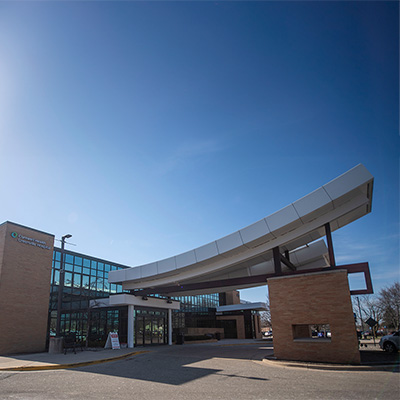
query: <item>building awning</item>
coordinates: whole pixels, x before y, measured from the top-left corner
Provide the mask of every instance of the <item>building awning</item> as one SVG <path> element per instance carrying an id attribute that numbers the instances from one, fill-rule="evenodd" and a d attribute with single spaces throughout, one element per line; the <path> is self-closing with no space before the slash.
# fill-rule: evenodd
<path id="1" fill-rule="evenodd" d="M 136 296 L 128 294 L 117 294 L 115 295 L 110 295 L 109 298 L 102 298 L 90 301 L 90 306 L 93 308 L 99 308 L 121 306 L 127 306 L 129 305 L 162 309 L 180 310 L 180 302 L 175 300 L 164 299 L 160 298 L 143 296 Z"/>
<path id="2" fill-rule="evenodd" d="M 124 290 L 141 290 L 147 293 L 167 294 L 173 296 L 223 292 L 230 288 L 239 289 L 266 285 L 265 275 L 326 268 L 334 265 L 330 259 L 333 254 L 332 245 L 330 255 L 323 239 L 328 232 L 335 231 L 371 212 L 373 185 L 374 178 L 363 165 L 360 164 L 300 199 L 278 211 L 236 232 L 187 252 L 148 264 L 109 272 L 108 282 L 121 284 Z M 278 264 L 280 271 L 276 272 Z"/>
<path id="3" fill-rule="evenodd" d="M 253 303 L 249 303 L 239 304 L 220 306 L 216 308 L 217 313 L 224 312 L 242 311 L 246 310 L 259 311 L 267 311 L 266 303 L 260 302 L 255 302 Z"/>

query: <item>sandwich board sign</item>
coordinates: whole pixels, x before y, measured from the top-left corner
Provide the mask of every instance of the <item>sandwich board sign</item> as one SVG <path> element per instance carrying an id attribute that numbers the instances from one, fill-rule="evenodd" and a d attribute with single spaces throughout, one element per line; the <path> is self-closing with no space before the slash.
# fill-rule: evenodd
<path id="1" fill-rule="evenodd" d="M 114 332 L 109 332 L 106 343 L 104 347 L 105 348 L 120 349 L 120 344 L 118 336 L 118 333 Z"/>

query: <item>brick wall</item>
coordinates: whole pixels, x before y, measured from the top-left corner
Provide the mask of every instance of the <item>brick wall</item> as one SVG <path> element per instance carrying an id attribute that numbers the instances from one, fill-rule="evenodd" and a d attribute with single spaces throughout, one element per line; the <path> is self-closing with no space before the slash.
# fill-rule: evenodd
<path id="1" fill-rule="evenodd" d="M 226 305 L 229 305 L 240 304 L 240 295 L 239 291 L 228 291 L 230 292 L 226 292 Z"/>
<path id="2" fill-rule="evenodd" d="M 46 233 L 8 222 L 0 224 L 0 354 L 7 354 L 44 351 L 46 339 L 50 288 L 50 281 L 54 236 Z M 49 248 L 39 247 L 44 246 Z"/>
<path id="3" fill-rule="evenodd" d="M 360 363 L 360 357 L 347 275 L 347 270 L 338 270 L 297 276 L 272 278 L 268 280 L 269 294 L 273 334 L 274 355 L 280 359 L 340 363 Z M 313 324 L 330 324 L 331 339 L 294 339 L 294 325 L 310 325 Z M 299 328 L 298 332 L 307 330 Z"/>
<path id="4" fill-rule="evenodd" d="M 208 328 L 204 327 L 196 328 L 191 327 L 193 328 L 185 328 L 186 333 L 189 335 L 194 335 L 192 336 L 199 335 L 212 334 L 219 333 L 222 340 L 223 338 L 224 340 L 224 329 L 222 328 Z"/>
<path id="5" fill-rule="evenodd" d="M 235 316 L 233 315 L 228 315 L 224 316 L 217 316 L 216 319 L 219 320 L 236 320 L 237 338 L 240 339 L 245 339 L 245 331 L 244 316 L 242 315 Z"/>

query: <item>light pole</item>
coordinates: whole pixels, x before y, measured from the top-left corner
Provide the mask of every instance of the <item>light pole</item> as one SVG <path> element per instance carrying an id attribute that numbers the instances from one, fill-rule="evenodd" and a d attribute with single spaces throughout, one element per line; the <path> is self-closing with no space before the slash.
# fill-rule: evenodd
<path id="1" fill-rule="evenodd" d="M 65 272 L 64 268 L 65 266 L 64 247 L 65 243 L 65 239 L 71 238 L 72 237 L 71 233 L 66 235 L 62 236 L 61 241 L 61 255 L 60 274 L 58 292 L 57 312 L 56 329 L 56 337 L 60 337 L 61 335 L 61 315 L 63 295 L 64 281 Z"/>

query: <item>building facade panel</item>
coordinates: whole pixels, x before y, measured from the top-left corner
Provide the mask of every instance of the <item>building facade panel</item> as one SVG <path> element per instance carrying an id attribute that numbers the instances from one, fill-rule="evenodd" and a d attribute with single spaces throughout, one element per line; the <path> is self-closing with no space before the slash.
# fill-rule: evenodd
<path id="1" fill-rule="evenodd" d="M 54 236 L 49 234 L 5 221 L 0 227 L 0 309 L 6 311 L 0 313 L 0 354 L 9 354 L 25 352 L 39 352 L 45 350 L 48 315 L 48 305 L 50 290 L 50 282 Z"/>

